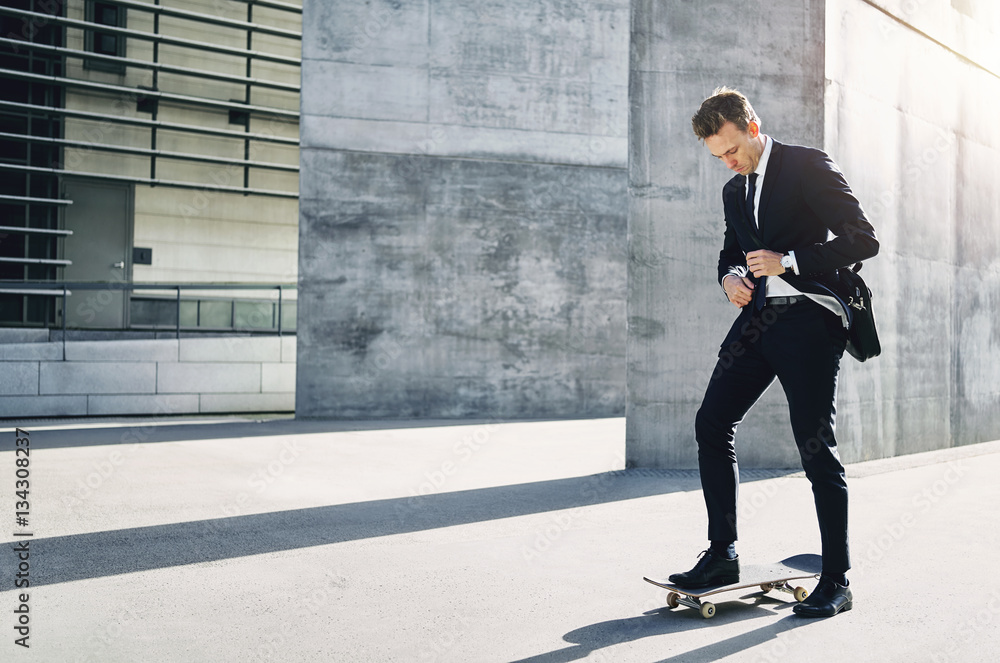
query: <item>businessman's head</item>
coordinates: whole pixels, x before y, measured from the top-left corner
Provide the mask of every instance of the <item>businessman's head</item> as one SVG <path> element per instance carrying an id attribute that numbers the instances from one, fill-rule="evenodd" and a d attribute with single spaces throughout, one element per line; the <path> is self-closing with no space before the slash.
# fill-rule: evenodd
<path id="1" fill-rule="evenodd" d="M 715 90 L 712 95 L 703 102 L 697 112 L 692 118 L 692 125 L 694 132 L 705 144 L 713 155 L 731 170 L 746 175 L 755 170 L 763 152 L 764 143 L 760 133 L 760 120 L 747 99 L 742 93 L 726 87 L 722 87 Z"/>

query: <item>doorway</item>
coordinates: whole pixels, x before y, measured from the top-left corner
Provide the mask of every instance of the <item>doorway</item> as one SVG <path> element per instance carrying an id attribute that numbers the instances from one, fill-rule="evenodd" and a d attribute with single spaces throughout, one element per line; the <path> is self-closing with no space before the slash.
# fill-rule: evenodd
<path id="1" fill-rule="evenodd" d="M 65 239 L 64 258 L 73 262 L 64 268 L 64 279 L 69 282 L 108 283 L 130 283 L 132 274 L 131 255 L 134 189 L 132 184 L 80 178 L 65 178 L 63 182 L 63 197 L 73 202 L 64 209 L 64 228 L 74 233 Z M 68 328 L 127 329 L 130 292 L 125 290 L 105 288 L 94 290 L 75 289 L 67 304 L 66 323 Z"/>

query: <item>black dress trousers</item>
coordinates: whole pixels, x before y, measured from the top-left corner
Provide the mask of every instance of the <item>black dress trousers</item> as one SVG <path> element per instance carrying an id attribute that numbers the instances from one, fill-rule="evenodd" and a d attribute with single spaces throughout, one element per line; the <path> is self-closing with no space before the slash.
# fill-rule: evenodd
<path id="1" fill-rule="evenodd" d="M 837 378 L 847 336 L 839 317 L 810 299 L 790 305 L 768 306 L 756 311 L 752 305 L 744 307 L 722 346 L 716 366 L 696 418 L 696 436 L 701 480 L 709 518 L 709 539 L 713 541 L 737 541 L 737 507 L 739 474 L 734 440 L 737 426 L 776 377 L 787 396 L 792 431 L 805 473 L 812 485 L 822 542 L 823 572 L 844 574 L 850 567 L 848 533 L 848 491 L 835 436 Z"/>

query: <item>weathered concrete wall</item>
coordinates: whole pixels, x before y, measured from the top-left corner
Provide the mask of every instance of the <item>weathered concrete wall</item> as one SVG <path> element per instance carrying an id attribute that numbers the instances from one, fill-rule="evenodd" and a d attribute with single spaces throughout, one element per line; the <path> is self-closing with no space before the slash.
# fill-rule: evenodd
<path id="1" fill-rule="evenodd" d="M 848 362 L 840 397 L 846 411 L 840 422 L 851 460 L 889 456 L 1000 438 L 1000 246 L 1000 126 L 992 115 L 1000 103 L 1000 6 L 988 0 L 906 2 L 883 0 L 872 4 L 858 0 L 827 0 L 827 37 L 826 148 L 851 176 L 879 231 L 883 250 L 867 272 L 879 298 L 876 309 L 885 354 L 869 366 Z"/>
<path id="2" fill-rule="evenodd" d="M 994 439 L 1000 435 L 1000 318 L 997 314 L 1000 280 L 1000 133 L 991 111 L 1000 102 L 998 9 L 987 0 L 870 2 L 850 0 L 712 3 L 712 8 L 637 0 L 633 1 L 630 172 L 629 348 L 627 454 L 630 462 L 645 466 L 695 467 L 693 423 L 722 338 L 735 313 L 715 284 L 715 266 L 722 239 L 721 186 L 729 176 L 690 133 L 689 117 L 716 85 L 727 84 L 745 90 L 761 116 L 764 131 L 785 142 L 822 146 L 839 163 L 871 217 L 882 242 L 881 254 L 863 272 L 873 290 L 884 351 L 880 358 L 861 365 L 844 355 L 837 428 L 843 458 L 848 462 Z M 740 427 L 740 461 L 749 466 L 797 466 L 783 393 L 774 386 Z"/>
<path id="3" fill-rule="evenodd" d="M 693 421 L 716 360 L 719 345 L 737 313 L 716 284 L 717 261 L 723 235 L 721 190 L 730 175 L 693 135 L 689 119 L 715 86 L 726 84 L 745 91 L 762 119 L 762 130 L 785 142 L 817 145 L 823 142 L 823 4 L 788 0 L 773 2 L 715 2 L 710 5 L 637 0 L 633 1 L 630 109 L 628 365 L 627 460 L 639 466 L 696 467 Z M 740 460 L 749 466 L 777 467 L 790 465 L 795 445 L 774 444 L 790 432 L 784 395 L 772 388 L 740 429 Z"/>
<path id="4" fill-rule="evenodd" d="M 624 412 L 628 2 L 519 1 L 496 3 L 449 0 L 401 2 L 304 2 L 297 416 L 310 417 L 610 416 Z"/>

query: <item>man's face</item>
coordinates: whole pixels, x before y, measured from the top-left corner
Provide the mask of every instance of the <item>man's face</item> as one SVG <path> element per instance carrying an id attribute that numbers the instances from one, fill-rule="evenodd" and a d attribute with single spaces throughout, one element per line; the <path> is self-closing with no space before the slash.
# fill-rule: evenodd
<path id="1" fill-rule="evenodd" d="M 747 175 L 755 171 L 763 151 L 763 144 L 758 125 L 754 122 L 750 122 L 746 131 L 741 131 L 733 122 L 726 122 L 716 134 L 705 139 L 705 144 L 713 155 L 717 158 L 729 169 L 743 175 Z"/>

